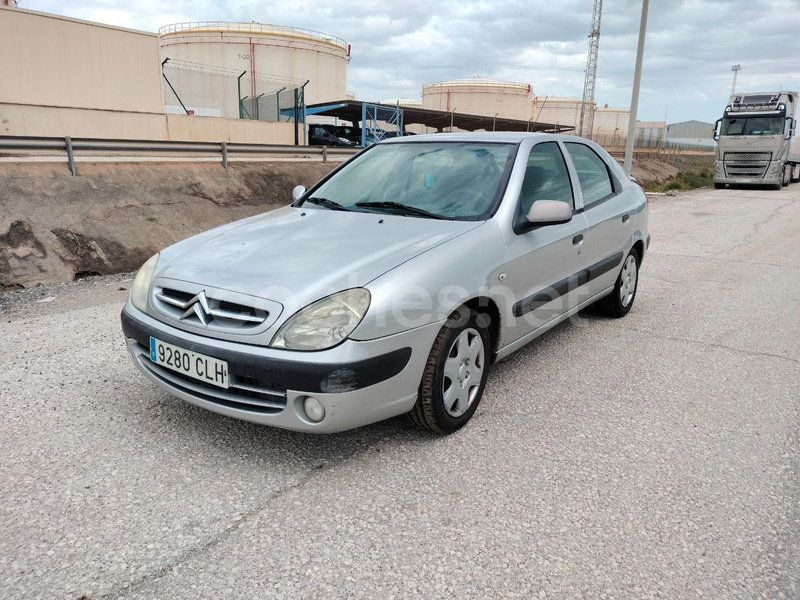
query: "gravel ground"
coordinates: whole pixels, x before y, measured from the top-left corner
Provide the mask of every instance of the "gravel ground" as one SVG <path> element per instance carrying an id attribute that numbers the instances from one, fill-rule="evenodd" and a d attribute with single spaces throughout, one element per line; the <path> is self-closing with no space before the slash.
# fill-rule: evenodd
<path id="1" fill-rule="evenodd" d="M 0 294 L 0 413 L 0 598 L 369 598 L 414 597 L 437 598 L 800 598 L 800 184 L 781 190 L 701 190 L 651 201 L 652 246 L 643 266 L 637 303 L 625 320 L 614 321 L 588 313 L 558 327 L 493 369 L 482 405 L 472 422 L 455 436 L 439 437 L 416 431 L 397 419 L 335 436 L 308 436 L 231 420 L 191 406 L 159 391 L 135 371 L 125 352 L 117 318 L 132 279 L 125 275 Z"/>

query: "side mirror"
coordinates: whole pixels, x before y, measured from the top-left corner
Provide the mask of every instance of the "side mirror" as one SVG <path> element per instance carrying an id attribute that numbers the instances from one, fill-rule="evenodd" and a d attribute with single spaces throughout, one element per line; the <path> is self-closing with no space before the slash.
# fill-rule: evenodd
<path id="1" fill-rule="evenodd" d="M 301 185 L 298 185 L 293 189 L 292 194 L 293 202 L 297 202 L 303 195 L 306 191 L 305 187 Z"/>
<path id="2" fill-rule="evenodd" d="M 719 139 L 720 131 L 720 127 L 722 119 L 718 119 L 720 120 L 717 120 L 714 127 L 713 137 L 714 141 Z"/>
<path id="3" fill-rule="evenodd" d="M 634 183 L 637 183 L 637 181 L 635 177 L 631 175 L 628 175 L 629 180 Z"/>
<path id="4" fill-rule="evenodd" d="M 548 200 L 538 200 L 533 203 L 526 217 L 530 226 L 542 226 L 568 223 L 572 218 L 572 207 L 568 204 L 562 201 Z"/>
<path id="5" fill-rule="evenodd" d="M 785 139 L 790 139 L 795 133 L 795 121 L 793 117 L 787 117 L 787 134 L 785 135 Z"/>

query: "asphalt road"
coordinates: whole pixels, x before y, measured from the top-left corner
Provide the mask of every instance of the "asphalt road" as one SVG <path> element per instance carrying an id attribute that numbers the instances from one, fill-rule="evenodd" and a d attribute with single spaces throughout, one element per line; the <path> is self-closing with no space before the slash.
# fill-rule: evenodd
<path id="1" fill-rule="evenodd" d="M 107 278 L 0 294 L 0 598 L 388 598 L 393 597 L 456 598 L 800 598 L 800 184 L 781 190 L 706 190 L 651 200 L 652 248 L 644 263 L 637 302 L 621 322 L 587 314 L 559 326 L 494 369 L 476 418 L 462 431 L 446 438 L 411 430 L 401 418 L 336 436 L 318 437 L 275 430 L 217 416 L 165 395 L 133 370 L 124 348 L 117 318 L 131 279 Z"/>

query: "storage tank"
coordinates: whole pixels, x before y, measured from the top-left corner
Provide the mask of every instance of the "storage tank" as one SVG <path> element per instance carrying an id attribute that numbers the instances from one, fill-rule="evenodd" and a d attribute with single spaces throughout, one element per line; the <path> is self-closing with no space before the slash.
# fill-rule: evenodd
<path id="1" fill-rule="evenodd" d="M 539 95 L 535 100 L 533 107 L 534 121 L 539 122 L 550 123 L 555 125 L 578 128 L 582 104 L 582 100 Z M 590 109 L 595 110 L 596 106 L 593 102 Z"/>
<path id="2" fill-rule="evenodd" d="M 305 90 L 305 104 L 343 100 L 347 96 L 346 71 L 350 56 L 349 45 L 343 40 L 332 35 L 305 29 L 257 23 L 199 22 L 167 25 L 159 30 L 161 55 L 162 60 L 169 58 L 170 64 L 197 71 L 210 72 L 226 80 L 226 87 L 231 85 L 241 87 L 241 97 L 255 98 L 264 93 L 273 93 L 284 85 L 291 95 L 294 88 L 308 81 Z M 232 106 L 225 105 L 223 117 L 239 117 L 235 90 Z"/>
<path id="3" fill-rule="evenodd" d="M 400 98 L 391 99 L 381 100 L 379 104 L 391 106 L 410 107 L 422 107 L 422 101 L 418 99 Z"/>
<path id="4" fill-rule="evenodd" d="M 422 106 L 426 108 L 450 112 L 454 110 L 459 113 L 479 115 L 492 117 L 496 116 L 522 120 L 531 119 L 532 88 L 530 84 L 513 83 L 480 78 L 477 77 L 422 85 Z"/>

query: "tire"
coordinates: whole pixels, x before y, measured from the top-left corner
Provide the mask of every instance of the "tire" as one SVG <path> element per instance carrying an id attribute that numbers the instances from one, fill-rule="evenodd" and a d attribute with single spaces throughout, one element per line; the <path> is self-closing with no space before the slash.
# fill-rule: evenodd
<path id="1" fill-rule="evenodd" d="M 635 299 L 638 288 L 638 274 L 640 259 L 636 249 L 631 249 L 623 264 L 612 293 L 599 300 L 595 305 L 600 312 L 610 317 L 617 318 L 623 317 L 630 311 Z"/>
<path id="2" fill-rule="evenodd" d="M 800 166 L 795 164 L 794 166 L 793 164 L 791 169 L 790 176 L 790 181 L 791 183 L 795 183 L 800 182 Z"/>
<path id="3" fill-rule="evenodd" d="M 725 184 L 723 183 L 719 183 L 715 182 L 714 185 L 714 189 L 723 189 L 725 188 Z"/>
<path id="4" fill-rule="evenodd" d="M 488 376 L 489 364 L 491 360 L 491 342 L 488 330 L 488 316 L 462 306 L 445 322 L 435 340 L 425 367 L 419 389 L 417 401 L 408 416 L 411 422 L 418 427 L 442 434 L 450 434 L 464 426 L 474 414 L 481 400 Z"/>

